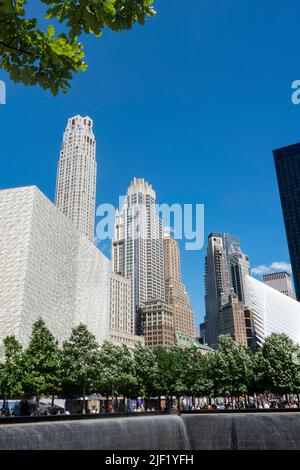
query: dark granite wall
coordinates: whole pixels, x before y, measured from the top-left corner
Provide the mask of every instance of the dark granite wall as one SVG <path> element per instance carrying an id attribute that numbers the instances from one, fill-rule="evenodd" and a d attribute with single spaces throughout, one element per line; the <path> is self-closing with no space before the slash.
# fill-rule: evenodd
<path id="1" fill-rule="evenodd" d="M 151 416 L 97 419 L 89 420 L 0 425 L 0 449 L 70 449 L 143 450 L 234 449 L 300 449 L 300 413 L 253 413 L 249 414 L 218 414 Z"/>

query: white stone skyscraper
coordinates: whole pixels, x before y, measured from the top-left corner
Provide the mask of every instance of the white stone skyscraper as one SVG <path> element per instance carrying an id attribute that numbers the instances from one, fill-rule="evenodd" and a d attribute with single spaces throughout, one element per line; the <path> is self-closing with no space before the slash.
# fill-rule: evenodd
<path id="1" fill-rule="evenodd" d="M 56 188 L 55 204 L 69 219 L 73 221 L 80 231 L 92 241 L 94 240 L 95 208 L 96 186 L 96 171 L 97 167 L 96 158 L 96 143 L 93 131 L 93 120 L 87 116 L 83 117 L 77 115 L 70 118 L 64 133 L 58 166 Z"/>
<path id="2" fill-rule="evenodd" d="M 113 271 L 131 279 L 132 291 L 132 318 L 135 334 L 141 334 L 141 321 L 139 308 L 144 302 L 156 300 L 164 302 L 165 298 L 164 273 L 164 255 L 162 222 L 156 214 L 156 194 L 151 185 L 142 178 L 134 178 L 124 199 L 121 211 L 116 213 L 115 232 L 112 248 L 112 261 Z"/>

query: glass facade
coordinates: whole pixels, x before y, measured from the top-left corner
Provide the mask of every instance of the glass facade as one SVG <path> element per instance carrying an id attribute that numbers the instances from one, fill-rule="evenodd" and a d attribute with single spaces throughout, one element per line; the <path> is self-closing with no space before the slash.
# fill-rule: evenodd
<path id="1" fill-rule="evenodd" d="M 281 201 L 289 250 L 293 273 L 296 294 L 298 302 L 300 299 L 300 143 L 277 149 L 273 151 Z"/>

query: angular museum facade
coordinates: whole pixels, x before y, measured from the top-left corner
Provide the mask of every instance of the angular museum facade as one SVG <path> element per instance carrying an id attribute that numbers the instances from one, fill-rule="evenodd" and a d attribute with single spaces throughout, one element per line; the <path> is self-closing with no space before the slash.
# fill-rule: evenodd
<path id="1" fill-rule="evenodd" d="M 0 191 L 0 344 L 6 335 L 14 335 L 23 345 L 27 345 L 31 332 L 32 325 L 39 317 L 43 318 L 47 326 L 61 343 L 69 337 L 72 327 L 84 322 L 100 343 L 108 337 L 109 319 L 109 300 L 111 263 L 86 236 L 80 233 L 74 224 L 35 186 Z"/>

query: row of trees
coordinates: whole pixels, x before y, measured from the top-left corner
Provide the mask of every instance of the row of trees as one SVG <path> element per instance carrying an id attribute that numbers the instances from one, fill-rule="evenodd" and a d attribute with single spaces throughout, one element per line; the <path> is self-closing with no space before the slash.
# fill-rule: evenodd
<path id="1" fill-rule="evenodd" d="M 98 393 L 103 396 L 131 398 L 138 397 L 147 398 L 152 397 L 189 396 L 200 397 L 249 395 L 270 392 L 280 395 L 300 392 L 300 349 L 286 335 L 272 334 L 256 354 L 236 343 L 228 336 L 221 336 L 219 351 L 204 356 L 196 346 L 185 348 L 174 347 L 169 352 L 160 347 L 153 351 L 139 344 L 131 354 L 126 346 L 118 346 L 106 341 L 100 348 L 93 334 L 82 324 L 73 329 L 69 340 L 60 348 L 55 338 L 47 328 L 43 320 L 39 319 L 34 325 L 28 347 L 24 350 L 14 336 L 7 337 L 4 341 L 4 358 L 0 365 L 0 394 L 3 399 L 36 397 L 38 403 L 40 397 L 46 397 L 58 395 L 67 397 L 82 396 L 84 401 L 87 394 Z"/>

